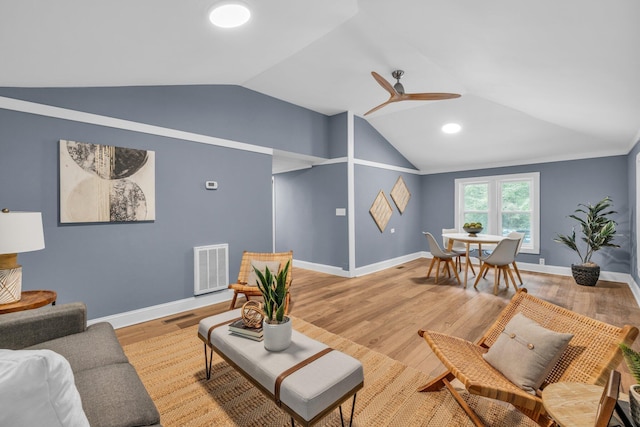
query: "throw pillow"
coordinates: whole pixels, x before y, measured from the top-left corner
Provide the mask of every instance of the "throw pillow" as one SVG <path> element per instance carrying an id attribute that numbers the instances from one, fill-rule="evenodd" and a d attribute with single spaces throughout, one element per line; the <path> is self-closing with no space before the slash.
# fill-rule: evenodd
<path id="1" fill-rule="evenodd" d="M 265 272 L 265 267 L 268 267 L 270 271 L 274 275 L 278 273 L 280 266 L 280 261 L 263 261 L 251 260 L 251 268 L 249 276 L 247 283 L 248 286 L 258 286 L 258 277 L 255 272 L 254 267 L 257 268 L 263 275 Z"/>
<path id="2" fill-rule="evenodd" d="M 0 412 L 0 426 L 23 427 L 44 426 L 53 427 L 89 427 L 89 423 L 83 410 L 80 396 L 74 382 L 74 377 L 68 362 L 64 357 L 50 350 L 11 350 L 1 349 L 0 354 L 0 404 L 2 408 Z"/>
<path id="3" fill-rule="evenodd" d="M 503 331 L 494 344 L 483 356 L 485 360 L 512 382 L 529 393 L 535 394 L 537 390 L 563 354 L 574 334 L 550 331 L 518 312 L 507 324 Z"/>

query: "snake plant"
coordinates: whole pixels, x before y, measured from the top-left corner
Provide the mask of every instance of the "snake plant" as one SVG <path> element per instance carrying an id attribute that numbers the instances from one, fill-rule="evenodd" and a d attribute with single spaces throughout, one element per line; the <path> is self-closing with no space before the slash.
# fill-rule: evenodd
<path id="1" fill-rule="evenodd" d="M 258 269 L 254 267 L 255 272 L 258 278 L 258 287 L 264 299 L 264 305 L 263 310 L 268 323 L 283 323 L 284 319 L 286 303 L 286 297 L 289 291 L 286 286 L 286 280 L 290 264 L 290 259 L 285 266 L 275 276 L 266 266 L 264 274 Z"/>

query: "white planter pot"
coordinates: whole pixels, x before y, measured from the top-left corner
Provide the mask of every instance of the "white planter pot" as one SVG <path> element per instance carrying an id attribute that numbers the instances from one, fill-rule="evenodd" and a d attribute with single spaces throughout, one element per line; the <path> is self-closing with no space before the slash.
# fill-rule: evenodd
<path id="1" fill-rule="evenodd" d="M 286 315 L 284 323 L 269 323 L 265 320 L 263 323 L 264 341 L 264 346 L 267 351 L 281 351 L 287 349 L 291 343 L 292 331 L 292 322 Z"/>
<path id="2" fill-rule="evenodd" d="M 629 393 L 630 408 L 631 416 L 632 420 L 636 427 L 640 427 L 640 387 L 639 383 L 634 385 L 630 386 Z"/>

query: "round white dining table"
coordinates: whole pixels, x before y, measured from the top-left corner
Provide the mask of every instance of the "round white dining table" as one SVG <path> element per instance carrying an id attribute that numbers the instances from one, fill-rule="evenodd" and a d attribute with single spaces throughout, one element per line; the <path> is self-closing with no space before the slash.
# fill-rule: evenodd
<path id="1" fill-rule="evenodd" d="M 466 233 L 443 233 L 442 237 L 449 240 L 448 241 L 447 251 L 451 252 L 453 247 L 454 241 L 463 242 L 466 246 L 466 255 L 464 281 L 464 288 L 466 288 L 467 284 L 470 261 L 470 246 L 477 244 L 478 246 L 478 253 L 482 255 L 482 244 L 496 244 L 507 237 L 503 236 L 486 234 L 477 234 L 473 235 Z"/>

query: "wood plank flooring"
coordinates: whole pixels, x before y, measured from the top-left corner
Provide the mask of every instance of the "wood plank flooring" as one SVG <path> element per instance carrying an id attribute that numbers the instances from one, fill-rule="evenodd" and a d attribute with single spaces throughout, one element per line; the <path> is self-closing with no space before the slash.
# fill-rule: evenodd
<path id="1" fill-rule="evenodd" d="M 432 329 L 474 341 L 479 338 L 514 294 L 513 286 L 507 290 L 503 283 L 497 296 L 493 295 L 493 272 L 479 282 L 478 290 L 474 290 L 471 276 L 466 290 L 453 279 L 440 279 L 438 284 L 434 284 L 433 271 L 430 279 L 425 278 L 430 259 L 419 259 L 402 265 L 359 278 L 344 278 L 297 268 L 292 271 L 293 277 L 291 314 L 384 354 L 431 375 L 439 374 L 444 369 L 426 343 L 417 334 L 418 329 Z M 628 324 L 640 326 L 640 310 L 627 284 L 601 281 L 594 287 L 579 286 L 569 277 L 521 271 L 524 285 L 532 295 L 583 314 L 617 326 Z M 229 301 L 196 310 L 120 329 L 116 332 L 123 345 L 142 340 L 196 324 L 203 318 L 227 310 Z M 622 374 L 624 391 L 635 382 L 623 362 L 619 368 Z M 640 344 L 636 342 L 633 347 L 640 350 Z"/>

